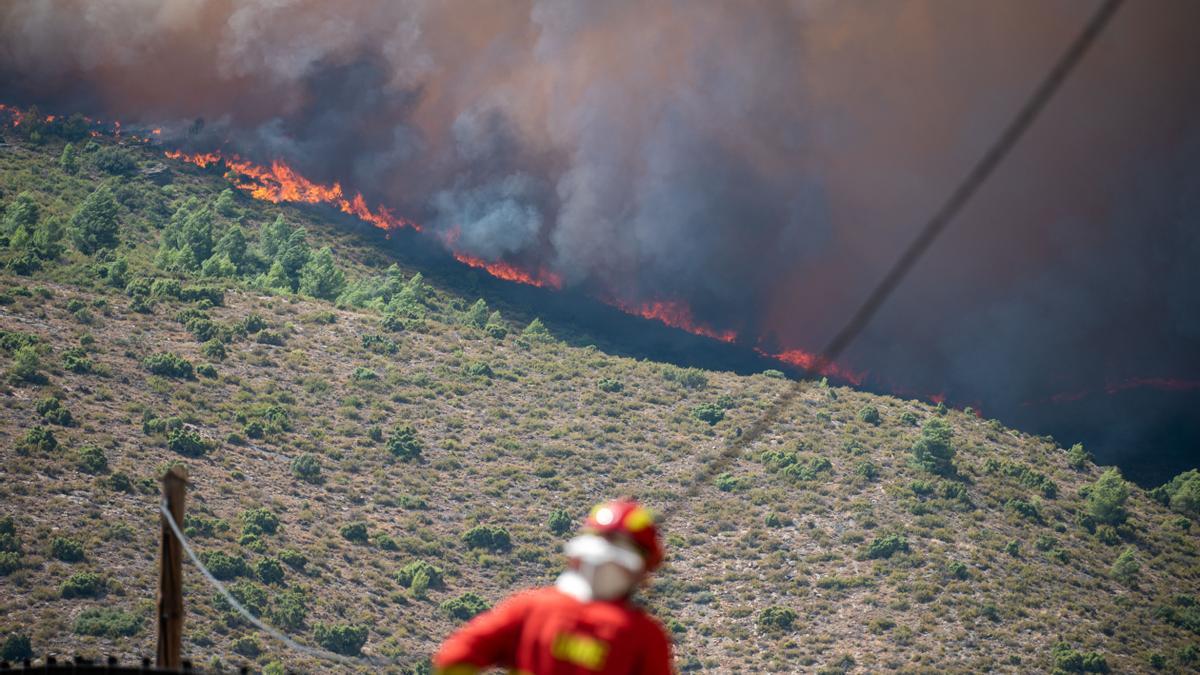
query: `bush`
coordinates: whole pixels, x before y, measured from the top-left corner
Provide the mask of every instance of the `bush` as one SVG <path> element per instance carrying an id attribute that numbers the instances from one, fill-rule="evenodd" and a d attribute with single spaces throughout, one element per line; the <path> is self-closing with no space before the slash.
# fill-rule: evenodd
<path id="1" fill-rule="evenodd" d="M 199 557 L 206 568 L 219 580 L 226 581 L 234 579 L 240 576 L 246 576 L 248 571 L 246 560 L 240 556 L 234 556 L 219 550 L 201 553 Z"/>
<path id="2" fill-rule="evenodd" d="M 1077 673 L 1092 672 L 1103 673 L 1110 672 L 1105 657 L 1095 652 L 1090 652 L 1086 654 L 1082 654 L 1065 643 L 1059 642 L 1051 649 L 1056 673 Z"/>
<path id="3" fill-rule="evenodd" d="M 463 540 L 470 549 L 482 548 L 500 552 L 511 550 L 511 536 L 507 530 L 499 526 L 478 525 L 464 533 Z"/>
<path id="4" fill-rule="evenodd" d="M 427 588 L 442 588 L 444 584 L 443 570 L 424 561 L 415 561 L 409 563 L 396 573 L 395 579 L 402 587 L 411 587 L 419 577 L 425 577 Z"/>
<path id="5" fill-rule="evenodd" d="M 1068 465 L 1072 468 L 1078 470 L 1083 469 L 1091 459 L 1091 455 L 1084 448 L 1082 444 L 1076 443 L 1068 450 Z"/>
<path id="6" fill-rule="evenodd" d="M 196 366 L 195 371 L 197 375 L 211 379 L 215 379 L 218 377 L 218 373 L 213 365 L 207 363 Z"/>
<path id="7" fill-rule="evenodd" d="M 223 361 L 227 356 L 227 351 L 223 342 L 219 339 L 213 338 L 204 342 L 201 347 L 201 352 L 206 358 L 217 361 Z"/>
<path id="8" fill-rule="evenodd" d="M 798 614 L 790 608 L 778 606 L 771 606 L 762 610 L 759 615 L 757 621 L 759 627 L 767 631 L 790 631 L 793 627 L 795 621 L 798 617 Z"/>
<path id="9" fill-rule="evenodd" d="M 79 572 L 71 576 L 63 582 L 60 588 L 60 594 L 62 598 L 95 597 L 101 594 L 106 588 L 106 582 L 99 574 L 91 572 Z"/>
<path id="10" fill-rule="evenodd" d="M 136 162 L 129 152 L 120 146 L 105 146 L 92 155 L 92 162 L 97 169 L 113 175 L 128 176 L 136 172 L 138 167 Z"/>
<path id="11" fill-rule="evenodd" d="M 132 636 L 138 633 L 142 626 L 142 617 L 119 609 L 111 608 L 93 607 L 84 610 L 77 618 L 74 627 L 76 633 L 82 635 L 105 637 L 113 639 Z"/>
<path id="12" fill-rule="evenodd" d="M 102 249 L 113 249 L 119 244 L 117 215 L 118 207 L 111 190 L 107 185 L 102 185 L 86 198 L 72 216 L 69 231 L 72 242 L 78 250 L 86 255 L 91 255 Z"/>
<path id="13" fill-rule="evenodd" d="M 291 471 L 296 478 L 312 483 L 318 483 L 321 479 L 321 463 L 318 457 L 310 453 L 303 453 L 292 460 L 291 467 Z"/>
<path id="14" fill-rule="evenodd" d="M 873 425 L 879 425 L 881 422 L 881 417 L 877 408 L 872 405 L 866 405 L 861 408 L 858 413 L 858 418 L 864 422 Z"/>
<path id="15" fill-rule="evenodd" d="M 87 355 L 85 351 L 79 348 L 69 348 L 64 350 L 62 364 L 64 369 L 77 374 L 87 374 L 93 372 L 95 368 L 95 364 Z"/>
<path id="16" fill-rule="evenodd" d="M 361 521 L 357 521 L 343 525 L 339 529 L 340 535 L 347 540 L 357 543 L 366 544 L 369 540 L 367 523 Z"/>
<path id="17" fill-rule="evenodd" d="M 1020 516 L 1036 522 L 1042 522 L 1042 517 L 1038 505 L 1022 499 L 1014 499 L 1009 500 L 1005 505 L 1006 509 L 1015 513 Z"/>
<path id="18" fill-rule="evenodd" d="M 314 638 L 316 642 L 326 649 L 335 653 L 350 656 L 357 656 L 368 639 L 368 627 L 345 624 L 327 625 L 319 622 L 314 628 Z"/>
<path id="19" fill-rule="evenodd" d="M 600 379 L 598 382 L 598 388 L 602 391 L 610 393 L 615 393 L 623 391 L 623 385 L 620 381 L 610 378 L 605 377 Z"/>
<path id="20" fill-rule="evenodd" d="M 969 571 L 967 567 L 964 563 L 957 561 L 952 561 L 947 566 L 947 574 L 953 578 L 960 580 L 965 580 L 969 578 Z"/>
<path id="21" fill-rule="evenodd" d="M 261 582 L 269 584 L 282 582 L 284 576 L 284 572 L 281 564 L 278 559 L 270 557 L 265 557 L 256 561 L 254 565 L 254 574 Z"/>
<path id="22" fill-rule="evenodd" d="M 1128 516 L 1125 505 L 1131 490 L 1117 468 L 1110 468 L 1101 474 L 1095 483 L 1091 485 L 1087 495 L 1087 513 L 1098 523 L 1116 525 L 1124 523 Z"/>
<path id="23" fill-rule="evenodd" d="M 301 628 L 308 612 L 306 596 L 302 590 L 294 588 L 285 591 L 277 596 L 269 617 L 274 625 L 289 630 L 296 630 Z"/>
<path id="24" fill-rule="evenodd" d="M 143 363 L 144 368 L 153 374 L 161 376 L 183 379 L 194 379 L 194 368 L 191 362 L 171 352 L 163 352 L 144 358 Z"/>
<path id="25" fill-rule="evenodd" d="M 886 559 L 890 558 L 897 552 L 906 552 L 910 550 L 907 540 L 903 535 L 892 534 L 874 539 L 865 552 L 868 559 Z"/>
<path id="26" fill-rule="evenodd" d="M 345 286 L 345 274 L 335 263 L 331 250 L 327 246 L 320 249 L 304 264 L 299 273 L 299 292 L 313 297 L 330 300 L 334 299 L 341 293 Z"/>
<path id="27" fill-rule="evenodd" d="M 855 469 L 855 474 L 869 480 L 874 480 L 879 476 L 878 468 L 869 459 L 858 464 Z"/>
<path id="28" fill-rule="evenodd" d="M 278 557 L 280 561 L 296 570 L 303 571 L 307 563 L 307 559 L 301 552 L 289 548 L 281 550 Z"/>
<path id="29" fill-rule="evenodd" d="M 18 445 L 20 450 L 27 452 L 35 451 L 48 452 L 55 450 L 58 446 L 58 442 L 52 431 L 40 426 L 36 426 L 28 430 Z"/>
<path id="30" fill-rule="evenodd" d="M 918 419 L 916 415 L 910 411 L 904 411 L 899 417 L 899 421 L 903 424 L 909 426 L 916 426 L 918 422 Z"/>
<path id="31" fill-rule="evenodd" d="M 470 362 L 464 368 L 464 373 L 470 377 L 476 377 L 493 378 L 495 374 L 493 370 L 489 364 L 485 362 Z"/>
<path id="32" fill-rule="evenodd" d="M 693 417 L 710 425 L 714 425 L 723 420 L 726 411 L 718 405 L 711 403 L 704 403 L 692 408 L 690 412 Z"/>
<path id="33" fill-rule="evenodd" d="M 260 533 L 274 534 L 278 531 L 279 519 L 273 512 L 265 508 L 253 508 L 242 512 L 239 516 L 243 523 L 243 533 L 262 534 Z"/>
<path id="34" fill-rule="evenodd" d="M 522 336 L 528 340 L 542 342 L 551 340 L 553 337 L 540 319 L 535 317 L 522 331 Z"/>
<path id="35" fill-rule="evenodd" d="M 571 529 L 572 529 L 574 522 L 566 510 L 560 508 L 554 510 L 551 514 L 548 522 L 548 526 L 551 532 L 557 536 L 561 536 Z"/>
<path id="36" fill-rule="evenodd" d="M 1193 517 L 1200 517 L 1200 471 L 1194 469 L 1184 472 L 1175 477 L 1170 481 L 1156 490 L 1160 490 L 1166 505 L 1175 510 Z"/>
<path id="37" fill-rule="evenodd" d="M 471 591 L 460 596 L 445 601 L 440 605 L 440 609 L 452 618 L 465 621 L 489 609 L 488 603 L 480 596 Z"/>
<path id="38" fill-rule="evenodd" d="M 951 443 L 952 435 L 952 430 L 943 420 L 935 418 L 929 420 L 923 427 L 921 437 L 911 448 L 914 464 L 920 468 L 935 474 L 946 476 L 954 475 L 955 469 L 953 461 L 955 454 L 955 450 Z"/>
<path id="39" fill-rule="evenodd" d="M 422 450 L 422 445 L 416 434 L 416 430 L 410 425 L 404 425 L 396 428 L 387 443 L 387 448 L 392 455 L 404 461 L 410 461 L 419 458 Z"/>
<path id="40" fill-rule="evenodd" d="M 687 389 L 699 390 L 707 387 L 708 383 L 707 375 L 702 370 L 695 368 L 680 368 L 670 365 L 663 366 L 662 374 L 663 378 L 668 381 L 677 383 Z"/>
<path id="41" fill-rule="evenodd" d="M 61 561 L 73 563 L 83 561 L 85 557 L 83 546 L 77 541 L 69 538 L 61 537 L 55 537 L 51 543 L 51 556 Z"/>
<path id="42" fill-rule="evenodd" d="M 205 455 L 211 448 L 209 442 L 205 440 L 195 431 L 184 428 L 169 431 L 166 445 L 168 450 L 189 457 L 199 457 Z"/>
<path id="43" fill-rule="evenodd" d="M 1110 572 L 1110 576 L 1123 584 L 1128 586 L 1134 583 L 1141 567 L 1135 555 L 1136 551 L 1135 547 L 1126 547 L 1113 563 Z"/>
<path id="44" fill-rule="evenodd" d="M 40 372 L 42 367 L 39 349 L 32 345 L 24 345 L 15 350 L 9 372 L 10 380 L 15 383 L 26 382 L 37 384 L 45 383 L 47 379 L 45 375 Z"/>
<path id="45" fill-rule="evenodd" d="M 0 648 L 0 660 L 12 662 L 20 662 L 24 660 L 33 658 L 34 654 L 29 636 L 24 634 L 12 633 L 7 636 Z"/>
<path id="46" fill-rule="evenodd" d="M 17 570 L 21 568 L 21 556 L 18 551 L 0 551 L 0 577 L 8 576 Z"/>
<path id="47" fill-rule="evenodd" d="M 1155 612 L 1155 617 L 1175 626 L 1189 630 L 1194 633 L 1200 635 L 1200 602 L 1195 597 L 1181 594 L 1176 596 L 1170 604 L 1160 606 Z"/>
<path id="48" fill-rule="evenodd" d="M 260 331 L 259 331 L 255 338 L 255 341 L 260 344 L 275 346 L 282 346 L 285 341 L 284 336 L 279 332 L 273 330 L 265 329 Z"/>
<path id="49" fill-rule="evenodd" d="M 775 369 L 765 369 L 761 374 L 766 377 L 774 379 L 785 379 L 785 375 L 782 371 Z"/>
<path id="50" fill-rule="evenodd" d="M 72 426 L 74 422 L 73 417 L 69 410 L 63 406 L 61 400 L 54 396 L 41 399 L 36 406 L 37 412 L 46 422 L 63 426 Z"/>
<path id="51" fill-rule="evenodd" d="M 721 492 L 735 492 L 744 490 L 746 487 L 746 482 L 742 479 L 734 477 L 729 472 L 724 472 L 716 477 L 715 481 L 715 485 Z"/>

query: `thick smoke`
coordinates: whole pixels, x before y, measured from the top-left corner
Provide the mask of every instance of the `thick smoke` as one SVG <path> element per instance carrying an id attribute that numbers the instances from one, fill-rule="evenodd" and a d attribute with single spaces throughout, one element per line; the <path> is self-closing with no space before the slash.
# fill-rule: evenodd
<path id="1" fill-rule="evenodd" d="M 1007 121 L 1094 9 L 1089 2 L 963 3 L 947 0 L 884 3 L 801 0 L 790 2 L 448 2 L 417 0 L 12 0 L 0 6 L 0 91 L 8 101 L 162 127 L 175 141 L 206 150 L 222 144 L 259 161 L 282 157 L 312 179 L 335 180 L 418 221 L 467 254 L 552 270 L 570 283 L 631 304 L 652 299 L 683 300 L 702 323 L 738 331 L 747 345 L 814 350 L 827 340 Z M 1038 124 L 848 356 L 852 365 L 897 388 L 984 402 L 987 413 L 1017 416 L 1031 403 L 1068 390 L 1098 390 L 1132 378 L 1200 380 L 1200 222 L 1200 78 L 1200 54 L 1190 28 L 1200 24 L 1200 4 L 1185 0 L 1127 4 Z"/>

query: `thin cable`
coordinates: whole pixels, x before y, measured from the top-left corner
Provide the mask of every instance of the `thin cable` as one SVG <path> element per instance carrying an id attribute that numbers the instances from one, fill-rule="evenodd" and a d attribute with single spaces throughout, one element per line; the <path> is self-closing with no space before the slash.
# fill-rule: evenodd
<path id="1" fill-rule="evenodd" d="M 802 392 L 814 376 L 836 360 L 861 333 L 879 309 L 947 227 L 1006 157 L 1036 119 L 1112 18 L 1124 0 L 1105 0 L 1034 91 L 1029 99 L 997 139 L 920 231 L 846 324 L 818 354 L 797 382 L 782 393 L 765 413 L 751 424 L 745 432 L 731 440 L 723 451 L 695 475 L 684 495 L 662 511 L 662 519 L 667 519 L 679 506 L 690 502 L 708 482 L 737 458 L 748 445 L 758 439 Z"/>
<path id="2" fill-rule="evenodd" d="M 160 504 L 160 511 L 192 563 L 198 568 L 202 575 L 217 591 L 227 603 L 252 625 L 294 650 L 322 659 L 353 666 L 370 665 L 374 666 L 385 665 L 397 666 L 401 664 L 365 658 L 356 658 L 344 656 L 322 649 L 314 648 L 299 644 L 280 631 L 266 624 L 249 612 L 207 568 L 198 558 L 170 512 L 164 499 Z"/>

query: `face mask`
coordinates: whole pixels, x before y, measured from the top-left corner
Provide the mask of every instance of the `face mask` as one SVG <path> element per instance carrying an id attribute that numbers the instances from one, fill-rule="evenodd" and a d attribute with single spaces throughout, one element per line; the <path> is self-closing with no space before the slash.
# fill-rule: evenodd
<path id="1" fill-rule="evenodd" d="M 645 564 L 640 554 L 626 546 L 614 543 L 602 537 L 591 535 L 583 535 L 570 540 L 565 547 L 565 553 L 575 564 L 575 569 L 564 572 L 556 584 L 560 590 L 585 602 L 593 600 L 612 600 L 626 596 L 631 592 Z"/>

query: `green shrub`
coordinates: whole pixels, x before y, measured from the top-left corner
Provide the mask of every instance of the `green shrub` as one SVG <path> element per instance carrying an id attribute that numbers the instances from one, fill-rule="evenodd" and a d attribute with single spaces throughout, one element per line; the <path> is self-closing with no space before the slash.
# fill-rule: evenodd
<path id="1" fill-rule="evenodd" d="M 704 371 L 696 368 L 681 368 L 670 365 L 665 365 L 662 369 L 662 377 L 669 382 L 674 382 L 687 389 L 699 390 L 708 386 L 708 378 Z"/>
<path id="2" fill-rule="evenodd" d="M 213 365 L 207 363 L 196 366 L 195 371 L 197 375 L 211 379 L 215 379 L 218 377 L 218 373 Z"/>
<path id="3" fill-rule="evenodd" d="M 690 414 L 697 419 L 710 425 L 714 425 L 723 420 L 726 411 L 721 407 L 713 403 L 704 403 L 694 407 L 690 410 Z"/>
<path id="4" fill-rule="evenodd" d="M 1193 517 L 1200 517 L 1200 471 L 1193 469 L 1180 474 L 1164 485 L 1157 489 L 1163 496 L 1159 499 L 1166 505 L 1175 510 Z"/>
<path id="5" fill-rule="evenodd" d="M 40 426 L 35 426 L 27 431 L 18 445 L 20 450 L 27 452 L 38 451 L 45 452 L 49 452 L 58 448 L 58 442 L 52 431 Z"/>
<path id="6" fill-rule="evenodd" d="M 361 342 L 363 347 L 373 352 L 387 355 L 396 354 L 399 350 L 399 345 L 391 338 L 382 335 L 374 334 L 366 334 L 361 337 Z"/>
<path id="7" fill-rule="evenodd" d="M 245 559 L 240 556 L 234 556 L 219 550 L 201 553 L 199 557 L 206 568 L 218 579 L 224 581 L 231 580 L 237 577 L 248 575 L 248 568 Z"/>
<path id="8" fill-rule="evenodd" d="M 919 420 L 913 412 L 909 411 L 904 411 L 899 417 L 899 421 L 906 426 L 916 426 Z"/>
<path id="9" fill-rule="evenodd" d="M 551 514 L 548 522 L 548 526 L 551 532 L 557 536 L 562 536 L 573 527 L 574 521 L 564 509 L 555 509 Z"/>
<path id="10" fill-rule="evenodd" d="M 51 556 L 61 561 L 73 563 L 83 561 L 85 558 L 84 548 L 78 541 L 64 537 L 55 537 L 51 542 Z"/>
<path id="11" fill-rule="evenodd" d="M 1020 516 L 1035 522 L 1043 522 L 1042 516 L 1039 508 L 1037 504 L 1021 499 L 1014 498 L 1009 500 L 1005 505 L 1006 509 L 1015 513 Z"/>
<path id="12" fill-rule="evenodd" d="M 1163 605 L 1156 609 L 1155 617 L 1168 623 L 1200 635 L 1200 602 L 1193 596 L 1180 594 L 1175 596 L 1170 604 Z"/>
<path id="13" fill-rule="evenodd" d="M 478 525 L 464 533 L 463 540 L 471 550 L 479 548 L 503 552 L 511 549 L 511 536 L 507 530 L 499 526 Z"/>
<path id="14" fill-rule="evenodd" d="M 444 578 L 442 569 L 423 561 L 415 561 L 407 564 L 396 573 L 395 579 L 402 587 L 410 587 L 418 577 L 423 576 L 426 580 L 427 588 L 442 588 L 444 584 Z"/>
<path id="15" fill-rule="evenodd" d="M 91 572 L 79 572 L 72 575 L 61 584 L 60 591 L 61 598 L 89 597 L 96 597 L 106 590 L 106 582 L 99 574 Z"/>
<path id="16" fill-rule="evenodd" d="M 304 453 L 294 458 L 291 463 L 291 469 L 292 473 L 296 478 L 312 483 L 319 483 L 321 479 L 321 463 L 318 457 L 310 453 Z"/>
<path id="17" fill-rule="evenodd" d="M 474 377 L 493 378 L 495 374 L 493 370 L 489 364 L 485 362 L 469 362 L 464 368 L 464 373 L 470 377 Z"/>
<path id="18" fill-rule="evenodd" d="M 257 313 L 251 313 L 242 319 L 237 326 L 237 330 L 242 333 L 247 335 L 256 333 L 268 327 L 266 320 Z"/>
<path id="19" fill-rule="evenodd" d="M 279 552 L 279 557 L 280 561 L 296 570 L 303 571 L 307 563 L 307 558 L 300 552 L 290 548 L 286 548 Z"/>
<path id="20" fill-rule="evenodd" d="M 118 233 L 118 206 L 108 185 L 101 185 L 83 201 L 72 217 L 69 230 L 72 241 L 77 250 L 86 255 L 91 255 L 102 249 L 113 249 L 119 244 Z"/>
<path id="21" fill-rule="evenodd" d="M 19 663 L 26 659 L 32 659 L 34 655 L 29 635 L 17 633 L 8 634 L 0 647 L 0 660 Z"/>
<path id="22" fill-rule="evenodd" d="M 951 561 L 947 566 L 947 573 L 952 577 L 961 580 L 965 580 L 969 578 L 969 571 L 966 565 L 959 561 Z"/>
<path id="23" fill-rule="evenodd" d="M 261 582 L 268 584 L 283 582 L 284 574 L 282 566 L 278 559 L 270 557 L 265 557 L 255 561 L 253 568 L 254 574 Z"/>
<path id="24" fill-rule="evenodd" d="M 735 492 L 744 490 L 747 486 L 745 481 L 739 478 L 732 476 L 729 472 L 724 472 L 716 477 L 715 481 L 715 485 L 721 492 Z"/>
<path id="25" fill-rule="evenodd" d="M 351 375 L 350 379 L 354 382 L 360 382 L 373 381 L 378 379 L 378 375 L 371 369 L 359 366 L 355 368 Z"/>
<path id="26" fill-rule="evenodd" d="M 866 557 L 870 559 L 886 559 L 890 558 L 897 552 L 906 552 L 910 550 L 909 544 L 903 535 L 892 534 L 874 539 L 868 547 L 865 552 Z"/>
<path id="27" fill-rule="evenodd" d="M 339 624 L 327 625 L 319 622 L 314 628 L 314 638 L 317 643 L 326 649 L 335 653 L 350 656 L 357 656 L 368 639 L 368 627 L 348 624 Z"/>
<path id="28" fill-rule="evenodd" d="M 460 596 L 445 601 L 440 605 L 440 609 L 452 618 L 465 621 L 489 609 L 488 603 L 480 596 L 472 592 L 468 592 Z"/>
<path id="29" fill-rule="evenodd" d="M 1128 516 L 1125 505 L 1131 490 L 1117 468 L 1110 468 L 1101 474 L 1095 483 L 1091 485 L 1086 497 L 1088 514 L 1098 523 L 1117 525 L 1124 523 Z"/>
<path id="30" fill-rule="evenodd" d="M 952 438 L 952 429 L 942 420 L 934 418 L 928 421 L 923 427 L 921 437 L 911 448 L 914 463 L 917 467 L 935 474 L 947 476 L 954 475 L 955 469 L 953 461 L 955 454 L 955 450 L 951 442 Z"/>
<path id="31" fill-rule="evenodd" d="M 32 345 L 24 345 L 15 350 L 9 370 L 9 379 L 15 383 L 26 382 L 36 384 L 41 384 L 47 381 L 46 377 L 41 371 L 42 366 L 39 348 Z"/>
<path id="32" fill-rule="evenodd" d="M 214 338 L 206 341 L 201 345 L 201 352 L 206 358 L 217 361 L 223 361 L 227 356 L 227 351 L 224 343 L 219 339 Z"/>
<path id="33" fill-rule="evenodd" d="M 1141 568 L 1141 564 L 1138 561 L 1135 555 L 1136 551 L 1135 547 L 1126 547 L 1116 559 L 1113 564 L 1110 570 L 1110 576 L 1126 586 L 1133 585 Z"/>
<path id="34" fill-rule="evenodd" d="M 184 428 L 169 431 L 166 445 L 168 450 L 189 457 L 199 457 L 204 455 L 212 449 L 210 443 L 202 438 L 196 431 Z"/>
<path id="35" fill-rule="evenodd" d="M 278 595 L 269 614 L 269 618 L 274 625 L 287 630 L 297 630 L 302 627 L 308 611 L 306 596 L 302 590 L 295 588 L 291 588 Z"/>
<path id="36" fill-rule="evenodd" d="M 422 445 L 417 436 L 416 430 L 410 425 L 403 425 L 394 429 L 392 436 L 388 439 L 387 448 L 392 455 L 404 461 L 411 461 L 419 458 L 422 450 Z"/>
<path id="37" fill-rule="evenodd" d="M 793 627 L 795 620 L 798 618 L 798 614 L 790 608 L 778 606 L 771 606 L 762 610 L 759 614 L 757 620 L 759 627 L 766 631 L 790 631 Z"/>
<path id="38" fill-rule="evenodd" d="M 56 397 L 52 396 L 41 399 L 36 406 L 37 412 L 46 422 L 66 427 L 74 424 L 73 416 L 68 409 L 63 406 L 61 400 Z"/>
<path id="39" fill-rule="evenodd" d="M 1068 450 L 1068 465 L 1072 468 L 1078 470 L 1083 469 L 1092 459 L 1090 454 L 1084 448 L 1082 444 L 1076 443 Z"/>
<path id="40" fill-rule="evenodd" d="M 246 510 L 240 514 L 240 518 L 243 524 L 243 533 L 262 534 L 274 534 L 278 531 L 279 521 L 278 516 L 268 509 L 259 507 Z"/>
<path id="41" fill-rule="evenodd" d="M 194 379 L 194 368 L 191 362 L 171 352 L 165 352 L 152 355 L 143 360 L 143 367 L 154 375 L 184 379 Z"/>
<path id="42" fill-rule="evenodd" d="M 766 377 L 774 379 L 785 379 L 785 375 L 782 371 L 775 369 L 765 369 L 761 374 Z"/>
<path id="43" fill-rule="evenodd" d="M 1105 657 L 1095 652 L 1083 654 L 1072 648 L 1068 644 L 1059 642 L 1052 649 L 1052 655 L 1055 673 L 1083 673 L 1088 672 L 1107 673 L 1109 669 Z"/>
<path id="44" fill-rule="evenodd" d="M 8 576 L 19 569 L 22 565 L 20 552 L 5 550 L 0 552 L 0 577 Z"/>
<path id="45" fill-rule="evenodd" d="M 553 337 L 540 319 L 535 317 L 522 331 L 522 336 L 528 340 L 542 342 L 551 340 Z"/>
<path id="46" fill-rule="evenodd" d="M 79 348 L 69 348 L 63 351 L 62 365 L 64 369 L 77 374 L 86 374 L 94 372 L 95 365 L 91 358 L 89 358 L 84 350 Z"/>
<path id="47" fill-rule="evenodd" d="M 858 418 L 865 423 L 878 426 L 881 422 L 881 417 L 877 408 L 872 405 L 865 405 L 858 411 Z"/>
<path id="48" fill-rule="evenodd" d="M 872 461 L 866 460 L 857 465 L 855 469 L 855 474 L 869 480 L 875 480 L 879 474 L 878 469 Z"/>
<path id="49" fill-rule="evenodd" d="M 74 627 L 76 634 L 112 638 L 127 637 L 135 635 L 142 629 L 142 617 L 116 608 L 93 607 L 84 610 L 77 618 Z"/>
<path id="50" fill-rule="evenodd" d="M 610 378 L 605 377 L 600 379 L 598 382 L 598 388 L 602 391 L 610 393 L 616 393 L 622 391 L 624 386 L 620 381 Z"/>
<path id="51" fill-rule="evenodd" d="M 255 341 L 260 344 L 275 346 L 282 346 L 285 341 L 283 334 L 273 330 L 265 329 L 258 332 L 255 337 Z"/>
<path id="52" fill-rule="evenodd" d="M 367 523 L 360 521 L 356 521 L 344 525 L 339 528 L 339 533 L 345 539 L 357 543 L 366 544 L 369 540 Z"/>

